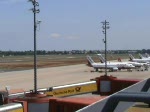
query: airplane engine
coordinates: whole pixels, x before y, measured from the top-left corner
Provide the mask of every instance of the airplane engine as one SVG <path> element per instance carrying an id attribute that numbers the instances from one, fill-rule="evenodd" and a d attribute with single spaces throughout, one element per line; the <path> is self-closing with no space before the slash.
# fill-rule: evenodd
<path id="1" fill-rule="evenodd" d="M 118 67 L 117 69 L 116 67 L 111 70 L 113 71 L 118 71 Z"/>

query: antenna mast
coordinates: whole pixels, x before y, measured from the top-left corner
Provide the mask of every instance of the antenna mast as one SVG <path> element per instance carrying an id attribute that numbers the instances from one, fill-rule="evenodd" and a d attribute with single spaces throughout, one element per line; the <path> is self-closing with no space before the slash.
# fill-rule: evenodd
<path id="1" fill-rule="evenodd" d="M 30 1 L 33 5 L 33 8 L 31 9 L 34 15 L 34 93 L 37 93 L 37 56 L 36 43 L 36 38 L 37 24 L 41 23 L 40 22 L 36 20 L 36 14 L 40 12 L 40 10 L 36 8 L 39 7 L 39 3 L 35 0 L 29 0 L 29 3 Z"/>
<path id="2" fill-rule="evenodd" d="M 106 39 L 107 33 L 107 29 L 111 28 L 109 26 L 109 21 L 108 23 L 105 19 L 105 21 L 101 22 L 103 26 L 102 27 L 103 30 L 102 31 L 105 36 L 105 40 L 104 38 L 103 41 L 105 44 L 105 74 L 107 77 L 107 37 Z"/>

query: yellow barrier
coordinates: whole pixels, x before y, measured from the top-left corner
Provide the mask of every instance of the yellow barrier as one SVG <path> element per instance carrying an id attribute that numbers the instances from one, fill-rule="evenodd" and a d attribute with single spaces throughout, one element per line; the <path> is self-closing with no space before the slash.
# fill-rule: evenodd
<path id="1" fill-rule="evenodd" d="M 52 91 L 47 91 L 46 94 L 52 96 L 60 97 L 74 95 L 80 94 L 93 92 L 97 91 L 97 86 L 96 81 L 91 81 L 82 83 L 74 84 L 73 84 L 61 86 L 54 87 L 53 86 Z"/>
<path id="2" fill-rule="evenodd" d="M 15 109 L 17 110 L 7 111 L 10 112 L 23 112 L 23 109 Z"/>

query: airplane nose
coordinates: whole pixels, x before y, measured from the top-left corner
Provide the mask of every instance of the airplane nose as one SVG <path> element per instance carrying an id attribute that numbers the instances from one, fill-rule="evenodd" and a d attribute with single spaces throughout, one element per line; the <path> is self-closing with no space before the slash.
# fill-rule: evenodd
<path id="1" fill-rule="evenodd" d="M 134 68 L 136 66 L 130 65 L 131 68 Z"/>

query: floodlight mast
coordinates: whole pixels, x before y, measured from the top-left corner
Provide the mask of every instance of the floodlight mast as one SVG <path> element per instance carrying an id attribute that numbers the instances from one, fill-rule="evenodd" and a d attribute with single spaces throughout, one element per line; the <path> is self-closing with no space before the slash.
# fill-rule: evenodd
<path id="1" fill-rule="evenodd" d="M 39 4 L 36 0 L 29 0 L 29 2 L 32 2 L 33 6 L 33 8 L 31 9 L 34 15 L 34 93 L 37 93 L 37 56 L 36 43 L 36 38 L 37 24 L 39 24 L 37 20 L 36 22 L 36 13 L 39 13 L 40 11 L 40 10 L 36 8 L 40 5 Z"/>
<path id="2" fill-rule="evenodd" d="M 107 77 L 107 37 L 106 39 L 107 33 L 107 29 L 111 28 L 109 26 L 109 22 L 108 22 L 105 20 L 104 22 L 100 22 L 103 24 L 102 28 L 103 30 L 102 31 L 105 36 L 105 40 L 104 38 L 103 41 L 105 44 L 105 74 Z"/>

